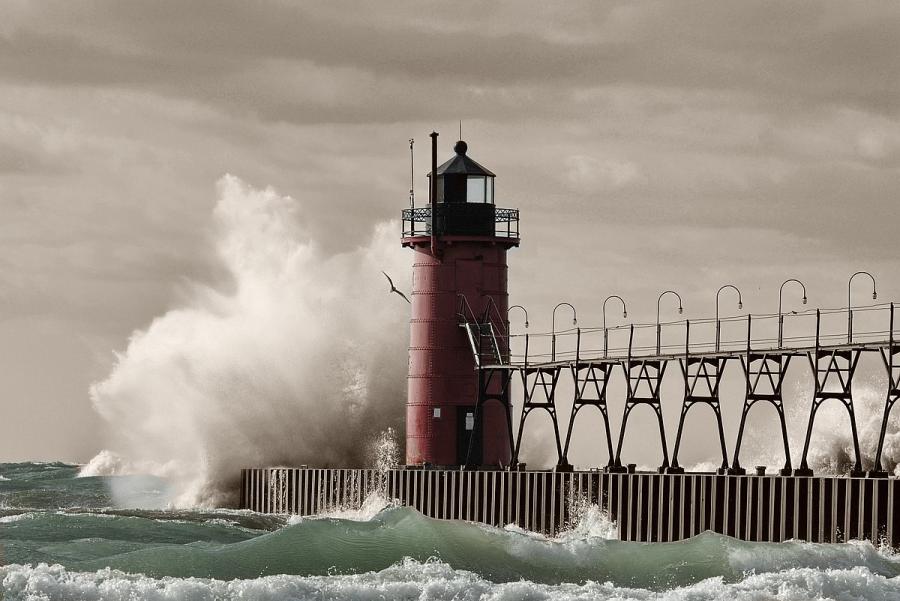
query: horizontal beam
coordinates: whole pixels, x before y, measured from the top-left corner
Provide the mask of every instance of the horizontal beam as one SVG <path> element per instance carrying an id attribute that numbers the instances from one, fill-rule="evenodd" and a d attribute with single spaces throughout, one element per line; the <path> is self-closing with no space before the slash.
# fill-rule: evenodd
<path id="1" fill-rule="evenodd" d="M 891 341 L 886 340 L 875 342 L 847 343 L 830 345 L 785 348 L 749 349 L 702 352 L 674 353 L 622 355 L 599 356 L 595 357 L 586 356 L 580 357 L 576 360 L 562 360 L 542 362 L 531 362 L 525 363 L 512 361 L 508 364 L 498 365 L 483 365 L 482 369 L 502 370 L 535 369 L 543 368 L 587 366 L 588 364 L 621 363 L 631 360 L 648 361 L 667 361 L 685 359 L 735 359 L 757 354 L 802 356 L 815 352 L 850 351 L 873 352 L 891 348 Z M 893 345 L 898 347 L 898 342 L 894 341 Z"/>

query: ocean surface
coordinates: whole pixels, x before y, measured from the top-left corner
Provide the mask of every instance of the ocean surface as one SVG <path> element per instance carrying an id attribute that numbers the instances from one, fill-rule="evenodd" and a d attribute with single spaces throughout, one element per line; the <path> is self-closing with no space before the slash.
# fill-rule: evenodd
<path id="1" fill-rule="evenodd" d="M 595 510 L 586 510 L 581 522 L 555 540 L 522 531 L 432 520 L 412 510 L 372 498 L 365 508 L 311 518 L 265 515 L 233 510 L 147 510 L 112 507 L 111 489 L 130 489 L 144 499 L 164 492 L 165 482 L 149 477 L 78 477 L 79 467 L 62 463 L 0 464 L 0 599 L 178 600 L 255 599 L 375 600 L 380 599 L 534 600 L 601 599 L 757 600 L 866 599 L 900 600 L 900 557 L 866 542 L 837 545 L 799 543 L 747 543 L 709 533 L 679 543 L 653 544 L 610 541 L 611 527 Z"/>

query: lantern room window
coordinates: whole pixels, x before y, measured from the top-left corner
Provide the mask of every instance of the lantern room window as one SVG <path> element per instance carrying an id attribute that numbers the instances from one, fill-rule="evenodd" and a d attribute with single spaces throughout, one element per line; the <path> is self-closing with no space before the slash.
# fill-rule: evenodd
<path id="1" fill-rule="evenodd" d="M 493 204 L 493 177 L 476 176 L 467 178 L 466 198 L 466 202 L 471 203 L 486 203 Z"/>

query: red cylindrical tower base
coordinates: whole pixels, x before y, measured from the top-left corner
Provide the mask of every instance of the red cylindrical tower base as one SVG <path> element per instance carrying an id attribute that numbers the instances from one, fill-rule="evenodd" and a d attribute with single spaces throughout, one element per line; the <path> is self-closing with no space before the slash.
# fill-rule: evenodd
<path id="1" fill-rule="evenodd" d="M 441 238 L 439 258 L 432 255 L 428 237 L 404 238 L 403 244 L 414 249 L 407 411 L 406 460 L 408 465 L 430 464 L 435 466 L 472 465 L 509 465 L 510 458 L 507 413 L 499 402 L 492 401 L 484 405 L 476 431 L 474 415 L 478 394 L 478 376 L 470 343 L 459 317 L 460 295 L 464 296 L 475 316 L 481 319 L 492 298 L 497 310 L 491 317 L 505 325 L 508 302 L 507 279 L 507 250 L 518 243 L 518 239 L 472 236 L 446 236 Z"/>

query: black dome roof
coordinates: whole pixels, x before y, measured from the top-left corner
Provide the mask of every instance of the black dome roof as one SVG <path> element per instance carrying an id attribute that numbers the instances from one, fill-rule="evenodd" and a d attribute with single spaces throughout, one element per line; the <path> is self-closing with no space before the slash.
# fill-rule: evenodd
<path id="1" fill-rule="evenodd" d="M 459 140 L 453 149 L 458 153 L 454 157 L 444 163 L 437 168 L 437 172 L 438 176 L 447 174 L 452 175 L 463 175 L 495 177 L 496 175 L 466 155 L 467 146 L 465 142 Z"/>

